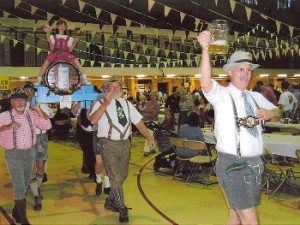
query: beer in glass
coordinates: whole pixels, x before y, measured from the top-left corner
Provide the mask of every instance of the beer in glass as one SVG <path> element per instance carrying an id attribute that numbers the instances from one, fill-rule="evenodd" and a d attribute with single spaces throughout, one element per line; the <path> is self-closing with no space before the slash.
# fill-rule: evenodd
<path id="1" fill-rule="evenodd" d="M 209 46 L 209 53 L 211 54 L 226 55 L 228 51 L 227 39 L 228 25 L 226 20 L 221 20 L 217 19 L 219 20 L 213 20 L 211 23 L 209 30 L 211 34 L 211 40 Z"/>

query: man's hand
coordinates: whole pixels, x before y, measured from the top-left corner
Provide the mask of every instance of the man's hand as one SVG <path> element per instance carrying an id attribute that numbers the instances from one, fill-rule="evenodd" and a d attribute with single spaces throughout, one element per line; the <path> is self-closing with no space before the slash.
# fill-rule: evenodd
<path id="1" fill-rule="evenodd" d="M 150 149 L 155 149 L 156 145 L 155 141 L 151 138 L 152 139 L 149 139 L 147 140 L 148 144 L 150 147 Z"/>
<path id="2" fill-rule="evenodd" d="M 263 108 L 256 110 L 256 116 L 260 121 L 264 120 L 277 119 L 275 120 L 280 119 L 280 110 L 276 108 L 272 110 L 268 110 Z"/>
<path id="3" fill-rule="evenodd" d="M 198 35 L 197 39 L 200 45 L 203 50 L 208 50 L 209 44 L 211 40 L 211 33 L 208 31 L 204 31 L 202 32 Z"/>

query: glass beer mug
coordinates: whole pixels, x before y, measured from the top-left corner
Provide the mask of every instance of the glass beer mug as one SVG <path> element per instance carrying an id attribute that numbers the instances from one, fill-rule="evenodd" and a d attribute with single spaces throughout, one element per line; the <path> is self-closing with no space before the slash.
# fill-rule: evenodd
<path id="1" fill-rule="evenodd" d="M 218 19 L 219 20 L 213 20 L 211 23 L 209 30 L 211 34 L 211 40 L 209 46 L 209 53 L 212 54 L 216 54 L 223 55 L 227 54 L 228 50 L 227 40 L 228 26 L 227 21 Z"/>

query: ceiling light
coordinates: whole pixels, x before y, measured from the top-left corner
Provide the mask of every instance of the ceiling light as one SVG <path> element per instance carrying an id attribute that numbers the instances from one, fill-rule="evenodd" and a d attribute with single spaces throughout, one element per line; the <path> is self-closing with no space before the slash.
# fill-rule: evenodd
<path id="1" fill-rule="evenodd" d="M 195 74 L 195 77 L 201 77 L 203 75 L 201 74 Z"/>
<path id="2" fill-rule="evenodd" d="M 26 76 L 21 76 L 20 79 L 25 80 L 29 78 Z"/>
<path id="3" fill-rule="evenodd" d="M 300 74 L 294 74 L 294 77 L 300 77 Z"/>
<path id="4" fill-rule="evenodd" d="M 218 74 L 218 77 L 227 77 L 229 75 L 225 74 Z"/>
<path id="5" fill-rule="evenodd" d="M 169 78 L 177 76 L 174 74 L 166 74 L 166 77 L 170 77 Z"/>
<path id="6" fill-rule="evenodd" d="M 278 77 L 287 77 L 287 74 L 278 74 Z"/>
<path id="7" fill-rule="evenodd" d="M 136 77 L 139 78 L 143 78 L 147 76 L 144 74 L 137 74 Z"/>
<path id="8" fill-rule="evenodd" d="M 110 78 L 112 76 L 108 75 L 102 75 L 102 78 Z"/>
<path id="9" fill-rule="evenodd" d="M 268 74 L 260 74 L 260 77 L 268 77 L 270 75 Z"/>

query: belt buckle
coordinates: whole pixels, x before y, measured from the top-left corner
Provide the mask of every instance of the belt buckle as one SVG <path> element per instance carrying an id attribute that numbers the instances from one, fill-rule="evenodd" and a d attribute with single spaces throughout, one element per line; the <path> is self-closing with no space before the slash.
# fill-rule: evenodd
<path id="1" fill-rule="evenodd" d="M 258 125 L 259 123 L 258 119 L 254 116 L 247 116 L 243 118 L 239 118 L 238 121 L 238 123 L 239 125 L 244 127 L 247 128 L 252 128 Z"/>

